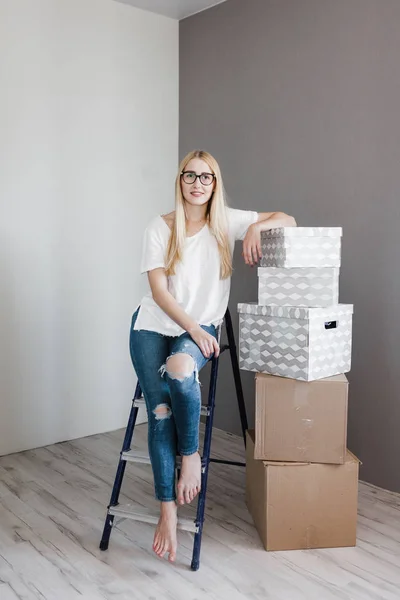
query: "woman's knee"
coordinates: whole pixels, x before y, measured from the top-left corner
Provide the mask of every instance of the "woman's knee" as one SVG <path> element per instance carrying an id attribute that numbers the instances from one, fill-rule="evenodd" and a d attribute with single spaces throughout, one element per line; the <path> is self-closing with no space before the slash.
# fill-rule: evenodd
<path id="1" fill-rule="evenodd" d="M 167 419 L 171 418 L 172 414 L 172 412 L 171 408 L 168 404 L 164 403 L 160 404 L 158 404 L 153 411 L 156 421 L 164 420 Z"/>
<path id="2" fill-rule="evenodd" d="M 182 381 L 187 378 L 191 376 L 196 370 L 196 365 L 194 359 L 189 355 L 185 353 L 177 353 L 168 358 L 165 366 L 165 370 L 171 379 L 176 379 Z"/>

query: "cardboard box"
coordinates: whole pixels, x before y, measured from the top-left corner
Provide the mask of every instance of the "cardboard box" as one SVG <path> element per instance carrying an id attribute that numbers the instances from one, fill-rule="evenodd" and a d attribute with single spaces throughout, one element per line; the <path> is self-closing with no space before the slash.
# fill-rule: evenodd
<path id="1" fill-rule="evenodd" d="M 299 267 L 295 268 L 259 267 L 258 272 L 258 304 L 263 305 L 294 306 L 323 307 L 330 306 L 338 303 L 339 291 L 339 267 Z"/>
<path id="2" fill-rule="evenodd" d="M 348 380 L 343 374 L 311 382 L 306 382 L 269 375 L 256 374 L 255 447 L 254 458 L 276 461 L 293 461 L 344 464 L 346 455 L 348 399 Z"/>
<path id="3" fill-rule="evenodd" d="M 339 267 L 341 262 L 341 245 L 342 227 L 282 227 L 261 232 L 261 241 L 262 257 L 260 263 L 260 267 Z"/>
<path id="4" fill-rule="evenodd" d="M 355 546 L 356 539 L 359 460 L 348 450 L 344 465 L 333 465 L 310 463 L 291 463 L 254 460 L 254 432 L 247 432 L 246 465 L 246 502 L 266 551 Z"/>
<path id="5" fill-rule="evenodd" d="M 266 306 L 253 303 L 239 303 L 238 307 L 239 317 L 239 365 L 241 369 L 292 378 L 305 381 L 310 381 L 348 372 L 351 367 L 352 323 L 353 304 L 339 304 L 324 308 L 273 306 Z"/>

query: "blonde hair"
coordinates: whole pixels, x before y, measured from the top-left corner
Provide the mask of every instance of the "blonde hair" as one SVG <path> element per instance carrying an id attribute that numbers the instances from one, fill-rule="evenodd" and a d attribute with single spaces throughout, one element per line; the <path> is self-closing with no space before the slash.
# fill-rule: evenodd
<path id="1" fill-rule="evenodd" d="M 176 264 L 181 260 L 186 236 L 186 219 L 184 207 L 185 200 L 182 193 L 180 180 L 182 171 L 193 158 L 198 158 L 206 162 L 215 176 L 215 185 L 213 193 L 207 205 L 206 222 L 217 241 L 220 258 L 220 278 L 225 279 L 232 275 L 232 258 L 228 238 L 228 226 L 226 210 L 227 206 L 220 168 L 214 157 L 206 151 L 195 150 L 188 153 L 181 161 L 175 184 L 175 217 L 166 252 L 165 267 L 167 276 L 174 275 Z"/>

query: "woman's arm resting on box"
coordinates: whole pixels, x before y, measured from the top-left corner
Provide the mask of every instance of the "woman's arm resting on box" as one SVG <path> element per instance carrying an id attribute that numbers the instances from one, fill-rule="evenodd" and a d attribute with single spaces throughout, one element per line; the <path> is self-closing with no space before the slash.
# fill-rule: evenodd
<path id="1" fill-rule="evenodd" d="M 282 227 L 294 227 L 297 225 L 294 217 L 288 215 L 282 212 L 265 212 L 259 213 L 257 222 L 250 226 L 243 241 L 243 250 L 242 254 L 247 265 L 254 266 L 262 256 L 261 247 L 261 232 L 270 229 Z"/>

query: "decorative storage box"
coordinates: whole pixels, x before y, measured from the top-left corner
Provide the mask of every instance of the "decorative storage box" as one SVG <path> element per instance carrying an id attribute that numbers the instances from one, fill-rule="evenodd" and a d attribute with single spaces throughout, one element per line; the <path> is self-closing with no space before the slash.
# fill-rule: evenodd
<path id="1" fill-rule="evenodd" d="M 341 245 L 342 227 L 336 227 L 329 228 L 323 227 L 282 227 L 261 232 L 262 257 L 260 263 L 260 267 L 339 267 L 341 260 Z"/>
<path id="2" fill-rule="evenodd" d="M 338 303 L 339 289 L 339 267 L 298 267 L 290 268 L 268 267 L 260 267 L 258 271 L 258 304 L 263 305 L 298 306 L 321 307 L 330 306 Z"/>
<path id="3" fill-rule="evenodd" d="M 305 381 L 310 381 L 348 372 L 351 366 L 352 319 L 353 305 L 341 304 L 323 308 L 266 306 L 250 303 L 239 303 L 238 307 L 239 317 L 239 364 L 241 369 L 282 376 Z"/>

